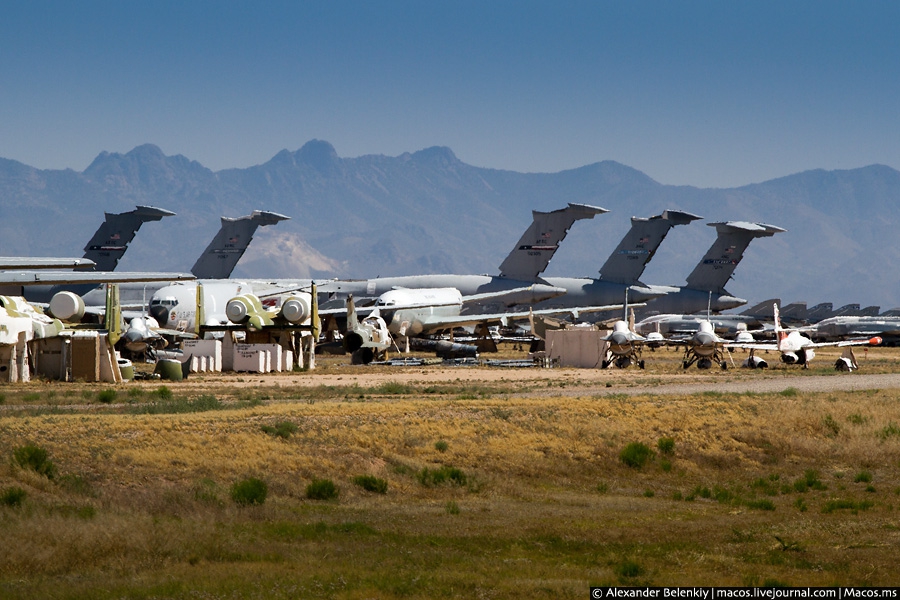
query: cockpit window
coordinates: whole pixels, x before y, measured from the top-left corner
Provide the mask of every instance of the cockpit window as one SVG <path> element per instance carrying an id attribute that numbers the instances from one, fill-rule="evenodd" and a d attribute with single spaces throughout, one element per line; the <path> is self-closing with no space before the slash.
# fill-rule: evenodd
<path id="1" fill-rule="evenodd" d="M 177 300 L 173 297 L 168 297 L 161 299 L 152 299 L 150 305 L 155 306 L 159 305 L 167 307 L 173 307 L 177 305 Z"/>

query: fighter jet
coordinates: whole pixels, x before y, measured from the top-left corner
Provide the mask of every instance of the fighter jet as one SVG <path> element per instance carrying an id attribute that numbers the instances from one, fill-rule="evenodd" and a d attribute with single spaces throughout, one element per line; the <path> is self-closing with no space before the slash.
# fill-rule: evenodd
<path id="1" fill-rule="evenodd" d="M 900 340 L 900 317 L 896 316 L 835 316 L 820 321 L 813 327 L 806 329 L 816 340 L 833 341 L 856 338 L 863 336 L 880 336 L 886 345 L 895 344 Z"/>
<path id="2" fill-rule="evenodd" d="M 768 351 L 776 351 L 780 353 L 782 362 L 786 364 L 797 364 L 808 370 L 811 360 L 815 357 L 815 348 L 826 347 L 845 347 L 863 345 L 879 345 L 883 340 L 879 337 L 857 338 L 831 342 L 814 342 L 809 338 L 805 336 L 797 329 L 782 329 L 777 303 L 773 306 L 776 343 L 734 343 L 729 346 L 750 350 L 750 355 L 745 365 L 752 368 L 766 368 L 768 365 L 766 361 L 755 355 L 755 351 L 759 350 Z M 839 360 L 835 366 L 840 370 L 852 370 L 855 360 L 853 358 L 851 366 L 848 360 Z"/>

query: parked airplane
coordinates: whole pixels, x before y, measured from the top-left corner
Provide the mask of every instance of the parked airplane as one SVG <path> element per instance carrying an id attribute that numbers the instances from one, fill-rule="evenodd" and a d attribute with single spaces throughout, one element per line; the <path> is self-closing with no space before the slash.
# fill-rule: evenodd
<path id="1" fill-rule="evenodd" d="M 728 365 L 724 355 L 728 351 L 726 346 L 729 342 L 719 337 L 715 332 L 712 325 L 709 321 L 704 320 L 699 322 L 698 329 L 688 338 L 680 342 L 674 342 L 685 346 L 682 367 L 687 370 L 692 364 L 696 363 L 698 369 L 709 369 L 714 363 L 727 370 Z"/>
<path id="2" fill-rule="evenodd" d="M 900 339 L 900 317 L 894 316 L 835 316 L 823 320 L 805 330 L 818 340 L 833 341 L 864 336 L 879 336 L 887 344 L 896 344 Z"/>
<path id="3" fill-rule="evenodd" d="M 463 304 L 481 301 L 487 295 L 464 296 L 455 288 L 429 288 L 425 289 L 404 289 L 392 290 L 381 295 L 373 306 L 379 310 L 393 335 L 403 337 L 422 335 L 455 328 L 482 324 L 497 323 L 506 324 L 509 320 L 526 319 L 531 315 L 546 315 L 573 314 L 576 318 L 582 313 L 598 312 L 623 309 L 621 304 L 587 307 L 575 307 L 560 309 L 536 309 L 527 311 L 471 314 L 462 314 Z"/>
<path id="4" fill-rule="evenodd" d="M 386 292 L 399 287 L 408 288 L 450 287 L 461 279 L 470 283 L 466 294 L 505 292 L 504 304 L 528 304 L 563 294 L 565 290 L 535 280 L 544 269 L 574 222 L 608 212 L 602 208 L 569 203 L 569 207 L 547 213 L 533 210 L 533 221 L 502 265 L 500 277 L 479 276 L 433 275 L 375 279 L 360 281 L 329 281 L 319 287 L 320 294 L 343 298 L 350 294 L 374 299 Z M 176 285 L 156 290 L 150 300 L 150 313 L 162 324 L 188 323 L 192 330 L 195 326 L 197 287 Z M 309 286 L 311 280 L 247 281 L 238 284 L 226 283 L 220 287 L 220 280 L 202 278 L 204 286 L 204 302 L 212 306 L 223 305 L 232 297 L 242 292 L 230 293 L 237 288 L 263 295 Z M 345 305 L 342 299 L 337 307 L 341 311 Z"/>
<path id="5" fill-rule="evenodd" d="M 155 207 L 138 205 L 134 210 L 117 214 L 104 213 L 105 219 L 85 246 L 83 258 L 93 264 L 96 271 L 110 272 L 114 270 L 136 233 L 143 223 L 151 221 L 158 221 L 165 217 L 175 215 L 170 211 Z M 70 284 L 58 284 L 45 280 L 42 284 L 32 285 L 25 289 L 15 290 L 13 294 L 23 296 L 30 302 L 47 303 L 58 291 L 69 290 L 82 295 L 94 288 L 94 284 L 79 284 L 74 281 Z M 104 297 L 98 300 L 99 305 L 105 304 L 105 292 Z"/>
<path id="6" fill-rule="evenodd" d="M 341 299 L 352 293 L 358 302 L 363 298 L 376 298 L 386 292 L 396 289 L 456 288 L 464 295 L 471 295 L 516 290 L 528 291 L 504 297 L 502 303 L 496 299 L 491 306 L 480 305 L 471 312 L 496 311 L 498 306 L 529 305 L 565 294 L 567 290 L 549 283 L 540 276 L 575 221 L 590 218 L 609 211 L 599 207 L 569 203 L 567 207 L 550 212 L 532 211 L 533 221 L 500 266 L 500 275 L 473 275 L 435 274 L 376 278 L 360 281 L 335 281 L 329 288 Z"/>
<path id="7" fill-rule="evenodd" d="M 671 228 L 675 226 L 688 224 L 702 217 L 680 211 L 666 210 L 662 214 L 648 218 L 631 217 L 632 226 L 600 269 L 600 278 L 578 278 L 548 277 L 544 279 L 547 283 L 566 290 L 566 295 L 534 304 L 535 309 L 575 307 L 579 306 L 613 304 L 622 300 L 627 295 L 630 302 L 642 303 L 677 290 L 673 287 L 648 285 L 641 282 L 640 278 L 648 263 Z"/>
<path id="8" fill-rule="evenodd" d="M 613 326 L 613 331 L 604 339 L 607 343 L 607 352 L 601 363 L 602 369 L 614 365 L 619 368 L 626 368 L 633 364 L 643 369 L 645 364 L 641 356 L 642 349 L 649 339 L 631 330 L 626 321 L 616 321 Z"/>
<path id="9" fill-rule="evenodd" d="M 774 307 L 774 320 L 776 339 L 776 343 L 736 343 L 729 346 L 750 350 L 750 355 L 745 364 L 752 368 L 766 368 L 769 364 L 754 353 L 758 350 L 779 352 L 783 363 L 800 365 L 805 369 L 809 368 L 809 363 L 815 357 L 815 348 L 826 347 L 840 347 L 862 345 L 877 345 L 882 343 L 881 338 L 876 336 L 863 339 L 858 338 L 832 342 L 814 342 L 796 329 L 782 329 L 777 303 Z M 839 360 L 836 366 L 844 370 L 851 370 L 847 361 Z"/>
<path id="10" fill-rule="evenodd" d="M 744 252 L 752 240 L 758 237 L 767 237 L 786 230 L 769 224 L 732 221 L 707 224 L 717 230 L 717 238 L 687 279 L 687 285 L 677 289 L 673 292 L 647 302 L 647 306 L 638 313 L 640 318 L 656 314 L 684 314 L 697 313 L 709 310 L 716 313 L 746 304 L 746 300 L 732 296 L 725 288 L 735 269 L 742 259 Z"/>
<path id="11" fill-rule="evenodd" d="M 248 247 L 253 235 L 258 227 L 270 225 L 290 218 L 273 212 L 255 210 L 249 215 L 236 218 L 221 217 L 220 229 L 192 267 L 191 272 L 197 279 L 227 279 Z M 164 286 L 159 284 L 144 283 L 120 285 L 120 294 L 122 305 L 128 311 L 145 311 L 151 296 Z M 105 303 L 105 291 L 102 286 L 82 293 L 86 305 L 99 307 Z"/>
<path id="12" fill-rule="evenodd" d="M 714 362 L 726 370 L 727 366 L 724 356 L 728 341 L 717 336 L 710 321 L 699 319 L 694 322 L 688 334 L 676 338 L 664 339 L 659 332 L 649 332 L 647 336 L 643 336 L 631 330 L 625 321 L 619 321 L 614 324 L 614 331 L 605 339 L 608 343 L 608 354 L 601 365 L 605 368 L 613 364 L 621 369 L 634 364 L 644 369 L 644 362 L 641 358 L 641 351 L 644 345 L 675 345 L 684 347 L 683 368 L 686 369 L 696 363 L 699 369 L 709 369 Z"/>
<path id="13" fill-rule="evenodd" d="M 361 362 L 368 362 L 392 343 L 385 339 L 385 333 L 401 340 L 407 349 L 410 337 L 434 333 L 461 327 L 503 323 L 518 319 L 524 320 L 535 314 L 550 314 L 592 312 L 621 309 L 622 305 L 520 312 L 506 312 L 489 314 L 461 315 L 461 310 L 464 303 L 484 300 L 489 296 L 508 293 L 506 291 L 490 294 L 464 297 L 456 288 L 395 289 L 382 294 L 372 306 L 361 309 L 356 308 L 353 301 L 348 302 L 346 310 L 348 324 L 345 348 L 351 353 L 363 348 L 369 348 L 373 351 Z M 226 303 L 226 317 L 233 323 L 247 322 L 248 316 L 261 314 L 260 306 L 272 297 L 261 298 L 246 292 L 241 296 L 233 298 Z M 340 309 L 324 309 L 318 312 L 323 315 L 345 313 Z M 360 312 L 371 313 L 361 323 L 355 316 Z M 216 321 L 216 316 L 207 312 L 206 318 L 208 322 Z M 187 315 L 187 327 L 191 324 L 191 316 Z"/>

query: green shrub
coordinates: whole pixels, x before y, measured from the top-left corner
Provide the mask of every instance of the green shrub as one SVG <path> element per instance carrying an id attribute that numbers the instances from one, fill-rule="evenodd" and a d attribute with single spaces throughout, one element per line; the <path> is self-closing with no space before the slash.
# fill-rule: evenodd
<path id="1" fill-rule="evenodd" d="M 376 387 L 372 388 L 372 393 L 384 395 L 408 395 L 416 392 L 416 390 L 413 386 L 399 382 L 391 381 L 393 382 L 386 382 Z"/>
<path id="2" fill-rule="evenodd" d="M 458 468 L 446 466 L 442 466 L 436 469 L 423 468 L 418 474 L 418 479 L 421 484 L 426 486 L 439 485 L 448 482 L 460 486 L 466 485 L 467 479 L 466 475 Z"/>
<path id="3" fill-rule="evenodd" d="M 862 482 L 866 483 L 870 483 L 872 480 L 872 476 L 870 472 L 864 470 L 858 473 L 854 478 L 854 482 L 858 483 Z"/>
<path id="4" fill-rule="evenodd" d="M 874 506 L 874 503 L 870 501 L 864 501 L 856 502 L 852 500 L 834 499 L 826 502 L 823 508 L 823 513 L 830 513 L 836 510 L 850 510 L 854 512 L 861 510 L 866 510 Z"/>
<path id="5" fill-rule="evenodd" d="M 658 440 L 657 445 L 659 452 L 664 455 L 671 455 L 674 453 L 675 443 L 674 438 L 664 437 Z"/>
<path id="6" fill-rule="evenodd" d="M 231 496 L 233 501 L 238 505 L 245 506 L 257 504 L 261 505 L 265 502 L 268 491 L 267 483 L 257 478 L 249 478 L 235 483 L 231 486 Z"/>
<path id="7" fill-rule="evenodd" d="M 771 511 L 775 511 L 775 505 L 771 500 L 765 499 L 759 500 L 752 500 L 746 502 L 746 506 L 751 509 Z"/>
<path id="8" fill-rule="evenodd" d="M 619 456 L 621 462 L 629 467 L 637 469 L 642 468 L 647 462 L 653 458 L 654 452 L 645 444 L 638 442 L 631 442 L 621 452 Z"/>
<path id="9" fill-rule="evenodd" d="M 34 445 L 27 445 L 17 448 L 14 452 L 13 456 L 15 461 L 20 467 L 33 470 L 39 474 L 51 479 L 55 476 L 56 470 L 55 466 L 51 460 L 49 460 L 47 450 Z"/>
<path id="10" fill-rule="evenodd" d="M 371 475 L 361 475 L 353 478 L 352 482 L 367 491 L 376 493 L 385 494 L 388 486 L 387 481 L 384 480 Z"/>
<path id="11" fill-rule="evenodd" d="M 58 484 L 63 488 L 70 492 L 86 496 L 92 496 L 94 493 L 91 484 L 82 476 L 75 474 L 65 474 L 58 479 Z"/>
<path id="12" fill-rule="evenodd" d="M 205 478 L 202 479 L 195 485 L 193 490 L 195 499 L 203 503 L 215 506 L 221 506 L 222 504 L 218 494 L 218 485 L 211 479 Z"/>
<path id="13" fill-rule="evenodd" d="M 809 489 L 820 491 L 827 490 L 827 486 L 818 479 L 818 472 L 812 469 L 810 469 L 805 471 L 804 476 L 794 482 L 794 489 L 799 492 L 805 492 Z"/>
<path id="14" fill-rule="evenodd" d="M 284 439 L 288 439 L 292 434 L 297 432 L 298 427 L 293 423 L 288 421 L 278 422 L 275 426 L 264 425 L 261 427 L 262 431 L 270 435 Z"/>
<path id="15" fill-rule="evenodd" d="M 110 388 L 110 389 L 101 390 L 97 395 L 97 398 L 99 402 L 108 404 L 114 402 L 116 398 L 117 394 L 115 389 Z"/>
<path id="16" fill-rule="evenodd" d="M 447 442 L 443 440 L 440 440 L 436 442 L 434 446 L 436 450 L 443 453 L 447 451 L 448 447 L 449 447 Z"/>
<path id="17" fill-rule="evenodd" d="M 900 436 L 900 428 L 892 422 L 885 427 L 877 434 L 882 440 L 886 440 L 890 437 Z"/>
<path id="18" fill-rule="evenodd" d="M 628 558 L 615 566 L 614 571 L 621 581 L 635 578 L 643 574 L 644 570 L 639 563 L 629 559 Z"/>
<path id="19" fill-rule="evenodd" d="M 460 513 L 459 505 L 454 501 L 451 500 L 446 503 L 445 508 L 446 512 L 451 515 L 456 515 Z"/>
<path id="20" fill-rule="evenodd" d="M 18 487 L 11 487 L 3 490 L 0 494 L 0 504 L 10 507 L 17 507 L 21 505 L 27 495 L 27 493 L 22 489 Z"/>
<path id="21" fill-rule="evenodd" d="M 315 479 L 306 487 L 306 498 L 314 500 L 328 500 L 336 498 L 340 491 L 330 479 Z"/>
<path id="22" fill-rule="evenodd" d="M 823 426 L 830 432 L 829 435 L 831 438 L 837 436 L 840 432 L 840 426 L 834 418 L 828 413 L 823 419 Z"/>

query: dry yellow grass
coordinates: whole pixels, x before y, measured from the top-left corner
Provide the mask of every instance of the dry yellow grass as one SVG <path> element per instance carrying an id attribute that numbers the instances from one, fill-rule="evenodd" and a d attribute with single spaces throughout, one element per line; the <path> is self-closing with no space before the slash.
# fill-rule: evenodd
<path id="1" fill-rule="evenodd" d="M 793 390 L 769 394 L 703 393 L 653 396 L 653 385 L 670 381 L 729 381 L 752 376 L 783 377 L 784 373 L 619 372 L 452 370 L 436 378 L 428 369 L 367 371 L 330 365 L 318 373 L 272 377 L 198 378 L 168 387 L 178 397 L 216 394 L 226 408 L 183 414 L 122 414 L 161 397 L 122 386 L 112 409 L 96 401 L 97 386 L 36 384 L 2 390 L 6 402 L 0 416 L 1 491 L 17 486 L 28 493 L 23 505 L 0 507 L 0 597 L 413 597 L 584 597 L 590 584 L 731 585 L 782 583 L 797 585 L 897 585 L 900 532 L 900 390 L 810 393 Z M 47 449 L 59 472 L 53 481 L 13 464 L 12 450 L 28 443 Z M 262 506 L 238 507 L 228 495 L 231 484 L 250 475 L 267 481 L 270 495 Z M 640 470 L 623 465 L 619 453 L 633 441 L 655 450 L 655 457 Z M 305 487 L 315 478 L 330 478 L 341 490 L 336 501 L 308 501 Z M 466 485 L 422 484 L 422 471 L 444 466 L 463 472 Z M 387 494 L 372 494 L 351 483 L 363 473 L 387 480 Z M 642 378 L 650 388 L 633 396 L 595 394 L 609 382 L 614 391 Z M 261 427 L 287 421 L 298 428 L 287 440 L 265 433 Z M 656 446 L 661 437 L 674 439 L 674 453 L 666 456 Z"/>

